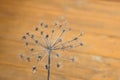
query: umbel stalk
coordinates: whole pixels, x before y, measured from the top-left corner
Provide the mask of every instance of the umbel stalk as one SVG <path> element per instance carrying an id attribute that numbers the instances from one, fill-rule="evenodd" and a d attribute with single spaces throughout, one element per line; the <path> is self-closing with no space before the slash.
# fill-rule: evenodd
<path id="1" fill-rule="evenodd" d="M 48 75 L 47 80 L 50 80 L 50 69 L 51 57 L 51 50 L 49 50 L 48 53 L 48 66 L 47 64 L 48 68 Z"/>

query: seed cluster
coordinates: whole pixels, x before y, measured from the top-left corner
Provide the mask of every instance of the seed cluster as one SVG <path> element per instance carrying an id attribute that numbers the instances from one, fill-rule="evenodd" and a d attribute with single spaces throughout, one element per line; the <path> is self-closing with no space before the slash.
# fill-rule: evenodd
<path id="1" fill-rule="evenodd" d="M 36 59 L 36 60 L 38 64 L 35 66 L 32 67 L 32 70 L 34 74 L 37 71 L 38 67 L 38 65 L 48 54 L 45 53 L 50 50 L 51 50 L 52 54 L 50 55 L 54 56 L 52 58 L 56 57 L 61 59 L 62 61 L 62 57 L 60 53 L 53 52 L 59 50 L 64 50 L 71 49 L 81 46 L 85 45 L 81 42 L 79 42 L 80 37 L 83 35 L 83 32 L 79 33 L 78 36 L 73 37 L 71 40 L 65 41 L 64 41 L 62 36 L 66 33 L 70 31 L 72 31 L 72 29 L 70 28 L 68 28 L 62 24 L 58 24 L 56 21 L 53 25 L 53 27 L 51 27 L 47 24 L 46 24 L 43 22 L 41 22 L 39 26 L 35 27 L 34 31 L 40 35 L 38 36 L 34 35 L 36 34 L 31 34 L 30 32 L 26 32 L 26 34 L 22 36 L 22 38 L 25 42 L 25 46 L 27 47 L 27 46 L 31 47 L 29 46 L 33 45 L 32 43 L 29 42 L 31 41 L 36 44 L 34 44 L 34 45 L 37 45 L 38 46 L 40 50 L 36 50 L 36 48 L 33 48 L 33 47 L 29 49 L 31 53 L 30 55 L 26 57 L 25 55 L 21 54 L 18 56 L 22 59 L 26 59 L 27 62 L 31 62 L 32 61 L 31 57 L 32 58 L 34 54 Z M 60 68 L 61 67 L 61 63 L 58 62 L 56 65 L 56 68 Z M 69 58 L 71 59 L 67 59 L 70 60 L 71 62 L 75 62 L 75 58 Z M 49 69 L 49 65 L 47 63 L 45 66 L 45 69 Z M 48 33 L 45 32 L 48 30 L 50 30 L 50 32 Z M 55 40 L 54 38 L 56 34 L 57 36 L 57 37 Z M 76 41 L 76 45 L 75 43 Z"/>

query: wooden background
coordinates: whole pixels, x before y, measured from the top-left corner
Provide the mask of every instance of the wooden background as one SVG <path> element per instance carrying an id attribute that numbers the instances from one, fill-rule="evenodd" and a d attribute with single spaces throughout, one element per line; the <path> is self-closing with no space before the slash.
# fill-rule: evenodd
<path id="1" fill-rule="evenodd" d="M 0 0 L 0 80 L 46 80 L 47 72 L 44 68 L 44 62 L 43 60 L 42 65 L 39 66 L 39 70 L 36 74 L 32 74 L 31 67 L 32 66 L 24 61 L 22 61 L 18 58 L 18 54 L 24 50 L 23 45 L 24 44 L 21 39 L 21 37 L 25 32 L 33 30 L 35 26 L 39 24 L 41 20 L 45 20 L 46 22 L 50 23 L 59 18 L 63 18 L 65 17 L 69 22 L 75 32 L 83 31 L 85 33 L 83 37 L 82 38 L 83 43 L 84 41 L 84 46 L 79 49 L 69 51 L 70 54 L 75 56 L 77 57 L 77 61 L 76 62 L 72 64 L 68 61 L 67 61 L 63 64 L 64 66 L 60 69 L 56 69 L 56 68 L 53 64 L 52 69 L 51 76 L 51 80 L 120 80 L 120 1 L 118 0 Z M 64 56 L 68 56 L 67 54 L 63 54 Z M 54 59 L 52 63 L 55 63 Z"/>

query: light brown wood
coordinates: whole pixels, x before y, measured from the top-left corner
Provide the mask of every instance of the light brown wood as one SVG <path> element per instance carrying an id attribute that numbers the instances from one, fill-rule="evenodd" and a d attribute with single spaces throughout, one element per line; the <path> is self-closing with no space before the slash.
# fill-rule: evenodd
<path id="1" fill-rule="evenodd" d="M 54 58 L 52 61 L 52 65 L 51 80 L 120 80 L 120 1 L 118 0 L 0 0 L 0 80 L 46 80 L 47 72 L 44 68 L 44 67 L 46 60 L 43 61 L 39 67 L 39 69 L 36 74 L 32 74 L 31 70 L 32 64 L 29 64 L 24 61 L 21 61 L 18 57 L 19 52 L 24 52 L 23 41 L 22 43 L 21 37 L 25 32 L 29 31 L 33 31 L 35 26 L 36 26 L 41 22 L 39 21 L 44 21 L 51 24 L 52 23 L 57 19 L 65 17 L 68 21 L 71 28 L 72 27 L 74 31 L 70 34 L 72 35 L 77 33 L 82 30 L 85 34 L 82 38 L 83 43 L 84 41 L 84 46 L 80 48 L 74 49 L 76 50 L 65 51 L 65 52 L 61 54 L 66 57 L 73 55 L 77 57 L 77 61 L 74 63 L 68 62 L 70 61 L 66 61 L 62 64 L 65 65 L 60 69 L 56 69 L 55 65 L 54 65 L 56 61 Z"/>

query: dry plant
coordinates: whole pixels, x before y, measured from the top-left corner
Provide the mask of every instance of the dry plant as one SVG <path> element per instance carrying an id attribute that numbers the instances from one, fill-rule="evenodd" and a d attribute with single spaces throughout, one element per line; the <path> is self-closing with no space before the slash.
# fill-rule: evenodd
<path id="1" fill-rule="evenodd" d="M 60 53 L 56 52 L 61 50 L 62 51 L 70 49 L 73 49 L 80 46 L 83 46 L 83 44 L 80 40 L 80 38 L 83 34 L 81 31 L 77 36 L 75 35 L 72 39 L 65 41 L 62 36 L 69 37 L 64 35 L 68 32 L 70 32 L 73 30 L 70 28 L 68 28 L 65 22 L 59 23 L 61 22 L 57 21 L 54 24 L 50 25 L 46 24 L 43 22 L 40 23 L 35 29 L 35 33 L 36 33 L 38 34 L 33 34 L 29 32 L 28 32 L 23 36 L 22 37 L 22 38 L 25 42 L 25 46 L 29 48 L 29 51 L 32 53 L 28 54 L 30 55 L 24 54 L 23 53 L 19 55 L 20 58 L 24 60 L 27 60 L 27 62 L 31 62 L 32 60 L 30 59 L 34 56 L 38 56 L 35 58 L 37 62 L 37 65 L 34 65 L 32 68 L 33 73 L 37 72 L 38 66 L 45 58 L 46 56 L 48 60 L 47 61 L 47 65 L 46 63 L 45 67 L 48 72 L 47 80 L 50 80 L 51 64 L 51 58 L 57 57 L 58 58 L 64 59 L 66 58 L 62 58 Z M 75 57 L 71 57 L 67 60 L 71 60 L 69 61 L 73 62 L 75 61 Z M 62 67 L 61 66 L 61 63 L 57 63 L 56 66 L 58 68 Z M 39 48 L 35 48 L 31 47 L 33 48 L 29 47 L 32 45 L 36 46 Z M 53 56 L 55 57 L 50 57 Z"/>

